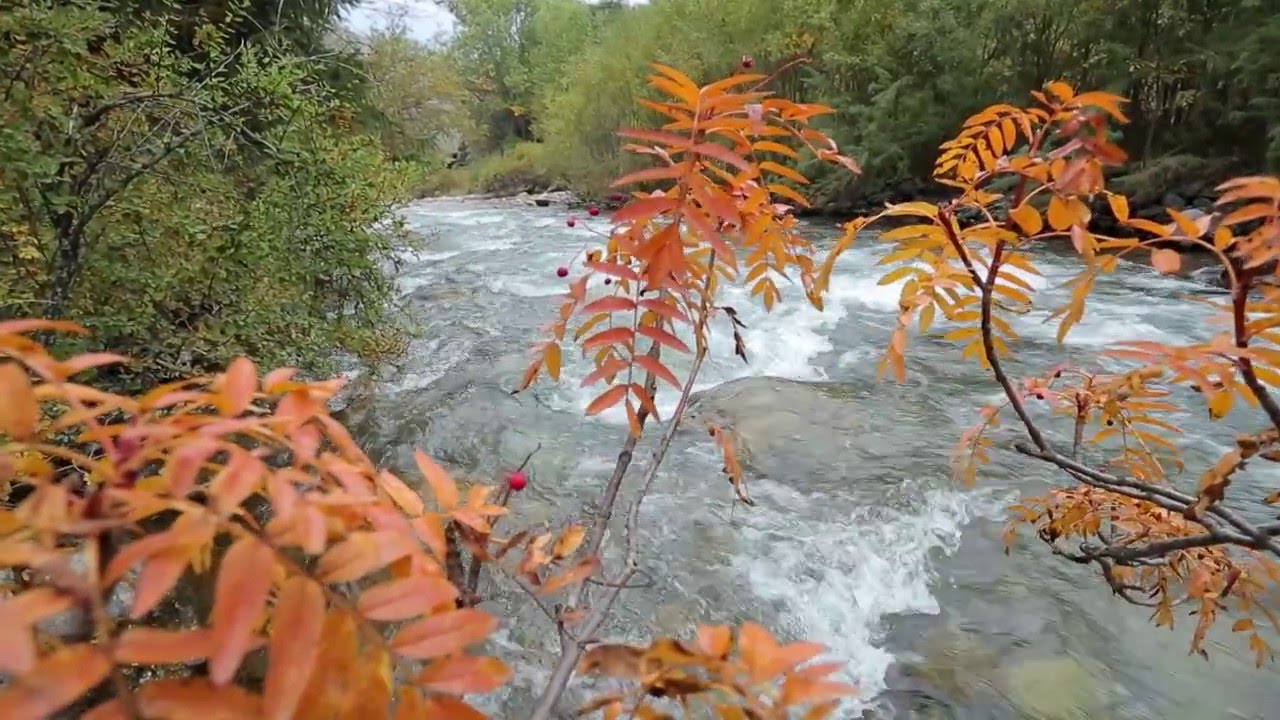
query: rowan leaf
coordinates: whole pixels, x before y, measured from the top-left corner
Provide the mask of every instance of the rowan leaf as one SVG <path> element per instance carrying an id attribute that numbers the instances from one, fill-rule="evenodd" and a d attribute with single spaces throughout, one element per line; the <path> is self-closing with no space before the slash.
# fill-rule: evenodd
<path id="1" fill-rule="evenodd" d="M 276 602 L 272 633 L 268 645 L 268 656 L 270 661 L 264 683 L 263 712 L 266 720 L 286 720 L 293 717 L 318 657 L 325 617 L 326 601 L 320 587 L 309 578 L 294 576 L 285 581 Z"/>
<path id="2" fill-rule="evenodd" d="M 30 380 L 26 371 L 15 362 L 0 362 L 0 397 L 5 398 L 0 404 L 0 432 L 20 441 L 29 440 L 34 436 L 40 416 L 40 409 Z"/>
<path id="3" fill-rule="evenodd" d="M 417 677 L 415 682 L 430 691 L 454 695 L 460 695 L 491 692 L 506 683 L 511 677 L 511 670 L 506 664 L 496 658 L 469 656 L 465 655 L 438 659 L 429 664 Z"/>
<path id="4" fill-rule="evenodd" d="M 253 632 L 264 610 L 273 579 L 275 560 L 273 551 L 257 538 L 246 536 L 234 542 L 223 557 L 216 580 L 210 626 L 215 648 L 208 661 L 209 677 L 213 685 L 222 686 L 229 683 L 253 640 Z"/>
<path id="5" fill-rule="evenodd" d="M 625 396 L 628 389 L 626 385 L 618 385 L 609 388 L 589 403 L 585 410 L 585 414 L 589 416 L 598 414 L 618 404 Z"/>
<path id="6" fill-rule="evenodd" d="M 10 682 L 0 693 L 0 718 L 46 718 L 74 702 L 103 680 L 111 670 L 111 662 L 102 648 L 89 644 L 75 644 L 59 648 L 42 658 L 31 671 L 23 676 L 21 682 Z"/>
<path id="7" fill-rule="evenodd" d="M 357 610 L 368 619 L 383 621 L 399 621 L 425 614 L 437 607 L 455 600 L 458 596 L 458 590 L 446 579 L 439 577 L 408 577 L 387 581 L 365 590 L 357 601 Z"/>
<path id="8" fill-rule="evenodd" d="M 258 381 L 256 368 L 251 360 L 241 355 L 233 361 L 223 376 L 223 382 L 220 395 L 220 404 L 223 414 L 227 416 L 237 416 L 244 412 L 248 407 L 256 390 Z"/>
<path id="9" fill-rule="evenodd" d="M 1181 256 L 1177 251 L 1166 248 L 1161 248 L 1152 250 L 1151 259 L 1151 263 L 1154 268 L 1161 273 L 1166 274 L 1177 273 L 1181 266 Z"/>
<path id="10" fill-rule="evenodd" d="M 347 538 L 330 548 L 320 559 L 316 567 L 316 576 L 325 583 L 352 582 L 384 568 L 391 563 L 413 553 L 417 548 L 414 538 L 397 530 L 351 532 Z"/>
<path id="11" fill-rule="evenodd" d="M 581 545 L 586 535 L 584 527 L 577 525 L 570 525 L 562 531 L 552 547 L 552 557 L 556 559 L 564 559 L 570 557 Z"/>
<path id="12" fill-rule="evenodd" d="M 415 449 L 414 458 L 416 465 L 430 486 L 433 495 L 442 510 L 450 513 L 458 507 L 459 499 L 459 492 L 455 483 L 448 473 L 431 458 L 420 450 Z"/>
<path id="13" fill-rule="evenodd" d="M 1009 212 L 1010 216 L 1026 236 L 1033 236 L 1039 234 L 1043 228 L 1043 223 L 1039 212 L 1028 203 L 1023 203 Z"/>
<path id="14" fill-rule="evenodd" d="M 442 613 L 418 620 L 403 627 L 392 638 L 390 646 L 394 651 L 406 657 L 423 660 L 457 653 L 484 639 L 497 628 L 498 619 L 476 608 L 463 608 Z"/>
<path id="15" fill-rule="evenodd" d="M 183 663 L 208 658 L 215 649 L 212 632 L 206 628 L 183 629 L 173 630 L 143 626 L 133 626 L 125 629 L 116 639 L 114 650 L 114 658 L 117 663 L 130 663 L 148 665 Z"/>
<path id="16" fill-rule="evenodd" d="M 599 560 L 595 557 L 589 557 L 569 569 L 547 579 L 539 588 L 539 593 L 548 594 L 582 581 L 591 576 L 599 567 Z"/>

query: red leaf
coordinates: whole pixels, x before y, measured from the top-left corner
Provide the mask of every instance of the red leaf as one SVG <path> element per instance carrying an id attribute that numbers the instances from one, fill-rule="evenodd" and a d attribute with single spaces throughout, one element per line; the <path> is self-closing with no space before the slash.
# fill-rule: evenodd
<path id="1" fill-rule="evenodd" d="M 589 315 L 604 312 L 608 313 L 617 312 L 629 312 L 635 310 L 636 306 L 635 302 L 628 297 L 612 295 L 603 297 L 589 303 L 582 308 L 580 312 Z"/>
<path id="2" fill-rule="evenodd" d="M 210 624 L 216 649 L 208 660 L 209 676 L 212 683 L 219 686 L 229 683 L 253 640 L 253 630 L 258 622 L 268 597 L 274 573 L 275 558 L 271 549 L 254 537 L 242 537 L 231 546 L 222 560 L 215 587 L 215 595 Z"/>
<path id="3" fill-rule="evenodd" d="M 322 589 L 308 578 L 295 576 L 285 582 L 277 599 L 273 621 L 273 629 L 268 648 L 269 663 L 264 685 L 264 717 L 268 720 L 287 720 L 293 717 L 319 653 L 326 604 Z"/>
<path id="4" fill-rule="evenodd" d="M 689 317 L 675 305 L 673 303 L 653 298 L 639 300 L 638 305 L 645 310 L 649 310 L 670 320 L 675 321 L 680 321 L 686 323 L 690 322 Z"/>
<path id="5" fill-rule="evenodd" d="M 648 355 L 639 355 L 634 358 L 636 364 L 657 377 L 662 379 L 678 389 L 682 389 L 682 386 L 676 376 L 656 359 Z"/>
<path id="6" fill-rule="evenodd" d="M 682 165 L 667 166 L 648 168 L 630 173 L 618 178 L 610 186 L 617 187 L 624 185 L 661 180 L 668 180 L 677 178 L 684 174 L 686 168 Z M 614 221 L 618 223 L 624 222 L 617 219 L 619 214 L 631 208 L 635 203 L 654 198 L 646 198 L 634 201 L 621 210 L 614 214 Z M 627 219 L 633 219 L 641 217 L 650 217 L 661 211 L 638 211 L 634 218 L 627 215 Z M 670 203 L 669 207 L 674 207 L 674 201 L 663 197 Z"/>
<path id="7" fill-rule="evenodd" d="M 633 330 L 629 327 L 615 327 L 595 334 L 583 341 L 581 348 L 585 350 L 604 345 L 612 345 L 622 343 L 629 345 L 634 336 Z"/>
<path id="8" fill-rule="evenodd" d="M 655 326 L 643 325 L 637 328 L 637 332 L 641 335 L 650 338 L 659 344 L 670 347 L 678 351 L 687 353 L 691 350 L 684 342 L 674 335 L 664 329 Z"/>
<path id="9" fill-rule="evenodd" d="M 626 369 L 629 365 L 626 361 L 615 357 L 606 361 L 586 376 L 580 384 L 581 388 L 587 386 L 603 378 L 612 376 Z"/>
<path id="10" fill-rule="evenodd" d="M 586 261 L 585 266 L 600 273 L 632 281 L 638 282 L 640 278 L 634 270 L 627 266 L 620 263 L 612 263 L 596 261 Z"/>
<path id="11" fill-rule="evenodd" d="M 589 416 L 597 414 L 612 407 L 622 400 L 626 396 L 627 388 L 625 385 L 617 385 L 605 391 L 588 405 L 585 410 L 585 414 Z"/>

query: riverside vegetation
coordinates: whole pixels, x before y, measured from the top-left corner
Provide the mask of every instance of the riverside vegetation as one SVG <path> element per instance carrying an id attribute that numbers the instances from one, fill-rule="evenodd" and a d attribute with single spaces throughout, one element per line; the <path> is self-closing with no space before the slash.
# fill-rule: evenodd
<path id="1" fill-rule="evenodd" d="M 1209 206 L 1215 184 L 1233 174 L 1277 171 L 1280 166 L 1280 88 L 1275 81 L 1280 63 L 1272 49 L 1280 38 L 1280 5 L 1274 0 L 1207 3 L 1170 0 L 1059 3 L 1048 0 L 859 0 L 746 0 L 729 4 L 708 0 L 674 0 L 637 4 L 567 0 L 448 0 L 445 4 L 457 20 L 456 32 L 430 52 L 444 59 L 469 92 L 463 97 L 470 121 L 465 128 L 476 160 L 471 167 L 434 176 L 429 191 L 520 191 L 558 186 L 599 201 L 612 178 L 635 166 L 612 140 L 612 129 L 641 121 L 634 100 L 643 95 L 642 70 L 652 58 L 697 75 L 714 75 L 748 55 L 757 71 L 768 72 L 800 56 L 813 61 L 780 81 L 775 90 L 792 100 L 824 103 L 835 110 L 817 125 L 862 162 L 864 172 L 856 177 L 808 159 L 798 168 L 813 180 L 809 197 L 816 210 L 841 214 L 877 208 L 884 200 L 910 200 L 940 189 L 929 180 L 935 153 L 957 122 L 993 102 L 1020 102 L 1026 91 L 1056 77 L 1128 97 L 1130 124 L 1112 131 L 1130 160 L 1109 170 L 1138 213 L 1159 213 L 1165 204 Z"/>
<path id="2" fill-rule="evenodd" d="M 88 718 L 249 717 L 480 716 L 463 698 L 499 688 L 511 674 L 500 659 L 470 653 L 499 622 L 478 606 L 477 579 L 486 572 L 525 592 L 556 630 L 562 653 L 531 715 L 551 718 L 574 673 L 626 680 L 621 690 L 603 690 L 582 710 L 610 717 L 665 717 L 680 704 L 709 706 L 721 717 L 829 717 L 854 689 L 831 678 L 841 664 L 816 661 L 820 645 L 779 641 L 757 624 L 699 627 L 692 639 L 659 638 L 646 646 L 609 643 L 593 635 L 633 581 L 643 549 L 636 532 L 642 503 L 682 417 L 716 320 L 737 337 L 734 313 L 716 302 L 724 283 L 745 281 L 767 309 L 776 305 L 788 280 L 818 309 L 839 254 L 880 218 L 911 218 L 879 238 L 895 245 L 885 283 L 908 277 L 883 367 L 904 380 L 909 329 L 950 325 L 948 336 L 988 370 L 1005 395 L 960 442 L 956 470 L 968 481 L 993 447 L 989 430 L 1006 414 L 1016 415 L 1027 437 L 1015 450 L 1061 468 L 1069 483 L 1017 505 L 1014 516 L 1068 560 L 1096 566 L 1114 593 L 1152 607 L 1155 624 L 1170 625 L 1185 602 L 1195 619 L 1190 648 L 1203 653 L 1203 633 L 1224 615 L 1263 664 L 1271 654 L 1259 619 L 1275 623 L 1265 600 L 1279 577 L 1275 492 L 1251 499 L 1229 491 L 1247 463 L 1280 461 L 1280 410 L 1269 389 L 1279 377 L 1274 333 L 1280 293 L 1263 275 L 1280 239 L 1280 178 L 1253 175 L 1224 183 L 1213 222 L 1173 211 L 1169 226 L 1130 216 L 1125 196 L 1107 191 L 1103 169 L 1126 160 L 1109 129 L 1127 120 L 1120 96 L 1049 81 L 1029 108 L 998 104 L 971 117 L 935 162 L 934 176 L 957 195 L 944 203 L 908 202 L 853 222 L 825 257 L 800 234 L 793 210 L 807 204 L 800 160 L 807 157 L 856 175 L 861 168 L 810 122 L 833 109 L 770 94 L 774 73 L 739 73 L 702 85 L 664 63 L 647 80 L 661 99 L 640 101 L 667 121 L 620 131 L 625 149 L 650 161 L 616 182 L 631 188 L 602 245 L 571 284 L 517 391 L 544 375 L 558 379 L 568 336 L 597 366 L 586 381 L 604 384 L 587 413 L 623 406 L 631 425 L 592 517 L 554 530 L 502 526 L 528 480 L 516 470 L 501 488 L 460 485 L 425 453 L 415 455 L 422 484 L 377 468 L 324 405 L 342 383 L 306 381 L 291 367 L 264 372 L 242 355 L 225 368 L 129 392 L 109 389 L 126 359 L 114 353 L 48 350 L 59 336 L 85 337 L 84 329 L 49 312 L 0 321 L 0 478 L 7 495 L 0 521 L 0 560 L 14 586 L 0 606 L 8 631 L 0 642 L 3 716 L 34 719 L 76 709 Z M 1185 348 L 1135 341 L 1110 353 L 1131 366 L 1109 374 L 1060 365 L 1041 377 L 1013 378 L 1003 363 L 1017 342 L 1002 314 L 1033 304 L 1034 246 L 1071 243 L 1082 264 L 1071 303 L 1059 310 L 1062 337 L 1083 316 L 1093 281 L 1128 257 L 1145 256 L 1159 272 L 1176 271 L 1182 261 L 1170 240 L 1199 245 L 1223 263 L 1231 282 L 1227 331 Z M 1194 385 L 1215 419 L 1244 402 L 1264 423 L 1191 484 L 1180 481 L 1172 421 L 1179 386 Z M 681 394 L 642 472 L 630 472 L 640 438 L 658 419 L 655 397 L 662 382 Z M 730 428 L 708 426 L 733 496 L 750 505 Z M 75 235 L 36 222 L 28 241 L 67 257 L 108 234 Z M 1101 196 L 1129 232 L 1107 236 L 1090 230 L 1092 198 Z M 105 206 L 52 205 L 55 218 L 92 227 Z M 1038 401 L 1065 417 L 1068 433 L 1054 436 L 1030 407 Z M 140 117 L 115 132 L 130 133 L 150 119 L 155 136 L 175 130 L 176 117 Z M 83 313 L 67 291 L 40 284 L 62 315 Z M 187 624 L 165 609 L 185 601 L 204 606 Z M 605 568 L 602 549 L 611 536 L 622 560 Z M 116 38 L 104 37 L 80 59 L 97 58 Z M 32 123 L 35 140 L 66 124 Z M 628 478 L 636 494 L 624 509 L 617 506 Z M 64 181 L 57 175 L 32 186 L 47 193 Z M 89 309 L 113 315 L 119 302 L 107 299 Z M 89 170 L 70 160 L 58 174 Z M 160 157 L 120 191 L 166 161 Z M 126 591 L 128 610 L 111 610 Z"/>

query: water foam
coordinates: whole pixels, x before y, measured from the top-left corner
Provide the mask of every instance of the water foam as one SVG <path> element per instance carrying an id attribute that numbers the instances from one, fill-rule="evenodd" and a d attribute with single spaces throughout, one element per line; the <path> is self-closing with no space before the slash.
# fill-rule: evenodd
<path id="1" fill-rule="evenodd" d="M 922 508 L 901 511 L 872 507 L 860 507 L 853 516 L 841 521 L 810 521 L 769 528 L 743 527 L 743 544 L 755 551 L 738 555 L 733 564 L 748 579 L 754 595 L 783 608 L 783 623 L 791 635 L 825 644 L 829 658 L 846 663 L 842 678 L 859 686 L 860 695 L 846 704 L 851 711 L 863 708 L 885 688 L 885 674 L 896 658 L 879 644 L 882 619 L 892 614 L 911 613 L 935 614 L 940 611 L 930 586 L 934 579 L 931 556 L 938 551 L 948 555 L 959 547 L 963 526 L 977 517 L 998 517 L 1005 503 L 991 494 L 961 493 L 951 490 L 924 491 Z M 756 480 L 752 490 L 759 496 L 778 492 L 776 483 Z"/>

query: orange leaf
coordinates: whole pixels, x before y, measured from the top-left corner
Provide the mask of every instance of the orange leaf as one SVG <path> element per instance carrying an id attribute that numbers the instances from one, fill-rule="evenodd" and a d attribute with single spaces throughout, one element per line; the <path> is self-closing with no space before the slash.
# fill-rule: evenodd
<path id="1" fill-rule="evenodd" d="M 781 702 L 786 705 L 793 705 L 805 703 L 818 703 L 838 699 L 854 694 L 858 691 L 855 686 L 844 683 L 828 680 L 788 676 L 783 683 Z"/>
<path id="2" fill-rule="evenodd" d="M 558 559 L 565 559 L 574 553 L 582 543 L 585 537 L 585 530 L 582 526 L 574 525 L 569 525 L 560 535 L 553 546 L 552 553 L 553 558 Z"/>
<path id="3" fill-rule="evenodd" d="M 110 660 L 101 649 L 89 644 L 79 644 L 59 648 L 46 656 L 18 682 L 10 679 L 10 683 L 0 694 L 0 718 L 19 720 L 48 717 L 75 701 L 103 680 L 111 670 Z"/>
<path id="4" fill-rule="evenodd" d="M 411 516 L 421 516 L 425 510 L 425 506 L 420 496 L 396 476 L 389 472 L 384 470 L 377 476 L 377 484 L 389 495 L 393 502 L 407 514 Z"/>
<path id="5" fill-rule="evenodd" d="M 144 683 L 135 693 L 135 699 L 144 716 L 154 718 L 198 718 L 202 720 L 247 720 L 260 717 L 260 703 L 258 697 L 237 686 L 215 687 L 205 678 L 158 678 Z"/>
<path id="6" fill-rule="evenodd" d="M 432 492 L 442 510 L 450 513 L 458 507 L 459 493 L 456 484 L 446 471 L 427 455 L 420 450 L 415 449 L 414 458 L 418 468 L 431 487 Z"/>
<path id="7" fill-rule="evenodd" d="M 560 380 L 562 361 L 562 351 L 560 345 L 554 341 L 547 343 L 543 356 L 543 361 L 549 374 L 553 380 L 558 382 Z"/>
<path id="8" fill-rule="evenodd" d="M 723 145 L 711 142 L 704 142 L 691 147 L 689 152 L 698 153 L 713 158 L 744 171 L 748 171 L 753 167 L 750 163 L 739 155 Z"/>
<path id="9" fill-rule="evenodd" d="M 729 652 L 731 640 L 731 631 L 729 627 L 724 625 L 710 626 L 703 626 L 697 627 L 697 638 L 699 649 L 708 656 L 721 659 L 725 658 Z"/>
<path id="10" fill-rule="evenodd" d="M 114 657 L 117 663 L 152 664 L 164 664 L 185 663 L 209 657 L 214 650 L 213 637 L 208 629 L 203 628 L 172 630 L 142 626 L 133 626 L 125 629 L 116 640 Z"/>
<path id="11" fill-rule="evenodd" d="M 627 388 L 625 385 L 618 385 L 610 388 L 594 399 L 585 409 L 585 414 L 589 416 L 598 414 L 612 407 L 622 400 L 626 396 Z"/>
<path id="12" fill-rule="evenodd" d="M 417 717 L 426 718 L 438 718 L 442 720 L 488 720 L 485 715 L 460 699 L 444 696 L 435 696 L 426 701 L 425 713 Z"/>
<path id="13" fill-rule="evenodd" d="M 223 376 L 220 399 L 220 407 L 224 415 L 231 416 L 238 416 L 247 409 L 256 389 L 258 379 L 255 366 L 249 358 L 240 356 L 233 361 Z"/>
<path id="14" fill-rule="evenodd" d="M 589 577 L 598 569 L 600 564 L 598 558 L 592 557 L 586 559 L 569 569 L 557 575 L 548 578 L 539 588 L 539 593 L 548 594 L 581 581 Z"/>
<path id="15" fill-rule="evenodd" d="M 1171 249 L 1165 248 L 1152 250 L 1151 260 L 1152 266 L 1158 271 L 1164 274 L 1176 273 L 1181 268 L 1181 257 L 1179 253 Z"/>
<path id="16" fill-rule="evenodd" d="M 320 559 L 316 568 L 316 576 L 325 583 L 351 582 L 383 568 L 393 562 L 413 553 L 417 548 L 414 538 L 397 530 L 351 532 L 347 538 L 330 548 Z"/>
<path id="17" fill-rule="evenodd" d="M 1026 236 L 1032 236 L 1038 234 L 1043 228 L 1043 223 L 1039 212 L 1029 204 L 1023 203 L 1009 213 L 1010 216 Z"/>
<path id="18" fill-rule="evenodd" d="M 129 615 L 136 620 L 150 612 L 173 588 L 181 578 L 190 561 L 190 548 L 182 545 L 170 547 L 147 559 L 139 573 L 135 591 L 134 601 Z M 152 537 L 168 539 L 166 533 Z"/>
<path id="19" fill-rule="evenodd" d="M 634 270 L 627 266 L 620 263 L 593 261 L 588 261 L 583 264 L 588 268 L 604 274 L 636 282 L 640 279 Z"/>
<path id="20" fill-rule="evenodd" d="M 275 558 L 272 550 L 262 542 L 252 537 L 242 537 L 229 548 L 220 565 L 216 582 L 210 626 L 216 651 L 208 658 L 209 677 L 212 683 L 219 686 L 229 683 L 253 640 L 253 631 L 261 617 L 270 589 L 274 574 Z"/>
<path id="21" fill-rule="evenodd" d="M 467 647 L 482 640 L 495 630 L 498 624 L 497 618 L 475 608 L 464 608 L 446 612 L 416 621 L 401 628 L 391 640 L 390 647 L 403 656 L 418 659 L 430 659 L 462 651 Z"/>
<path id="22" fill-rule="evenodd" d="M 28 373 L 19 365 L 12 362 L 4 362 L 0 367 L 0 397 L 4 398 L 0 405 L 0 431 L 19 441 L 29 440 L 34 436 L 39 419 L 40 410 Z"/>
<path id="23" fill-rule="evenodd" d="M 1130 210 L 1127 198 L 1122 195 L 1111 193 L 1107 193 L 1107 199 L 1113 215 L 1119 222 L 1124 223 L 1128 221 Z"/>
<path id="24" fill-rule="evenodd" d="M 293 717 L 307 684 L 319 652 L 325 616 L 326 602 L 321 588 L 308 578 L 296 576 L 288 579 L 281 588 L 275 607 L 272 632 L 268 648 L 269 663 L 264 684 L 264 717 L 268 720 L 287 720 Z"/>
<path id="25" fill-rule="evenodd" d="M 444 603 L 457 599 L 458 591 L 448 580 L 438 577 L 409 577 L 385 582 L 364 591 L 357 603 L 358 612 L 371 619 L 382 621 L 398 621 L 421 615 Z"/>
<path id="26" fill-rule="evenodd" d="M 686 167 L 682 164 L 648 168 L 623 175 L 612 182 L 610 187 L 618 187 L 623 185 L 660 180 L 668 180 L 681 177 L 686 172 Z M 614 214 L 614 221 L 620 223 L 617 216 L 639 201 L 635 201 Z M 637 217 L 649 217 L 658 213 L 637 211 Z M 673 199 L 662 198 L 668 200 L 667 207 L 674 207 L 675 203 Z"/>
<path id="27" fill-rule="evenodd" d="M 504 684 L 511 676 L 511 671 L 502 661 L 492 657 L 461 656 L 440 659 L 433 662 L 418 675 L 416 682 L 431 691 L 453 695 L 490 692 Z"/>

